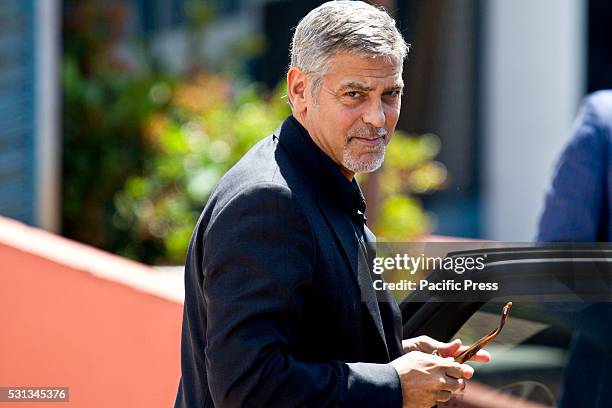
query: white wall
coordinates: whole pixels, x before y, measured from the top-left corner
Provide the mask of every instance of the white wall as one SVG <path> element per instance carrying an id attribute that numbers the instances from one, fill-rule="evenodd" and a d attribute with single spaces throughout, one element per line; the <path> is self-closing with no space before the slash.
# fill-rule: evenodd
<path id="1" fill-rule="evenodd" d="M 61 148 L 60 130 L 61 104 L 60 94 L 61 82 L 59 69 L 61 48 L 61 3 L 57 0 L 39 0 L 34 2 L 35 8 L 35 83 L 35 110 L 36 114 L 35 143 L 35 225 L 53 232 L 59 231 L 60 222 Z"/>
<path id="2" fill-rule="evenodd" d="M 489 0 L 484 3 L 484 76 L 482 101 L 483 133 L 483 208 L 483 238 L 507 241 L 529 241 L 533 239 L 547 184 L 551 176 L 555 161 L 568 135 L 568 131 L 584 91 L 584 76 L 586 61 L 586 1 L 566 0 Z"/>

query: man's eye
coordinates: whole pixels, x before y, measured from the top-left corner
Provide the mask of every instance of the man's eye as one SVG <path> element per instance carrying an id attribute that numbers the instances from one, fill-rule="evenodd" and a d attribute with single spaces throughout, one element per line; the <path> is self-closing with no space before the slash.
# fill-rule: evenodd
<path id="1" fill-rule="evenodd" d="M 394 98 L 397 98 L 401 96 L 401 91 L 397 90 L 393 90 L 391 91 L 387 91 L 385 94 Z"/>
<path id="2" fill-rule="evenodd" d="M 345 95 L 349 96 L 351 98 L 356 98 L 360 96 L 360 93 L 356 91 L 350 91 L 345 94 Z"/>

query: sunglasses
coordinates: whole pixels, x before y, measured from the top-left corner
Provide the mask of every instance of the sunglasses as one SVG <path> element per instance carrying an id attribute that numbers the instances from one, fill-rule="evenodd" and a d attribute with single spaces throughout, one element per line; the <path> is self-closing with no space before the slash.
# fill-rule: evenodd
<path id="1" fill-rule="evenodd" d="M 507 302 L 504 306 L 502 310 L 500 323 L 498 327 L 493 330 L 474 343 L 461 353 L 455 358 L 455 362 L 463 363 L 471 359 L 476 353 L 487 345 L 491 342 L 500 334 L 502 329 L 506 323 L 508 319 L 509 314 L 512 307 L 512 302 Z"/>
<path id="2" fill-rule="evenodd" d="M 487 345 L 491 342 L 500 334 L 502 329 L 506 323 L 508 319 L 509 314 L 512 307 L 512 302 L 507 302 L 504 306 L 502 310 L 500 323 L 498 327 L 493 330 L 471 345 L 465 350 L 457 356 L 455 357 L 455 361 L 459 363 L 464 363 L 472 358 L 476 353 Z M 432 354 L 439 355 L 437 350 Z"/>

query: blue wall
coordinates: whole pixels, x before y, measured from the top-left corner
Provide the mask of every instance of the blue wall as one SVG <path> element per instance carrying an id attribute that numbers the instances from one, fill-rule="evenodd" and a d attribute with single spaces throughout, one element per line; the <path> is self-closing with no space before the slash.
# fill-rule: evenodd
<path id="1" fill-rule="evenodd" d="M 35 121 L 34 98 L 35 83 L 34 10 L 33 0 L 1 0 L 0 5 L 0 215 L 11 217 L 32 224 L 34 220 L 34 143 Z"/>

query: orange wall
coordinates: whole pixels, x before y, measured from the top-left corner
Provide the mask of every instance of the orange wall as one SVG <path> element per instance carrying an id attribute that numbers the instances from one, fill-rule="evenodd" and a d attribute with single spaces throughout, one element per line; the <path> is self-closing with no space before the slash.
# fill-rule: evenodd
<path id="1" fill-rule="evenodd" d="M 70 403 L 37 403 L 32 405 L 60 407 L 169 407 L 173 404 L 180 374 L 180 326 L 182 318 L 182 304 L 89 272 L 89 268 L 102 265 L 129 275 L 134 268 L 141 275 L 149 273 L 154 276 L 155 270 L 7 220 L 0 217 L 0 386 L 64 386 L 70 388 Z M 56 251 L 83 252 L 77 257 L 83 265 L 66 264 L 37 253 L 35 246 L 12 245 L 12 242 L 27 242 L 29 235 L 36 238 L 32 240 L 42 247 L 47 241 Z M 30 405 L 0 403 L 2 407 L 22 407 Z"/>

